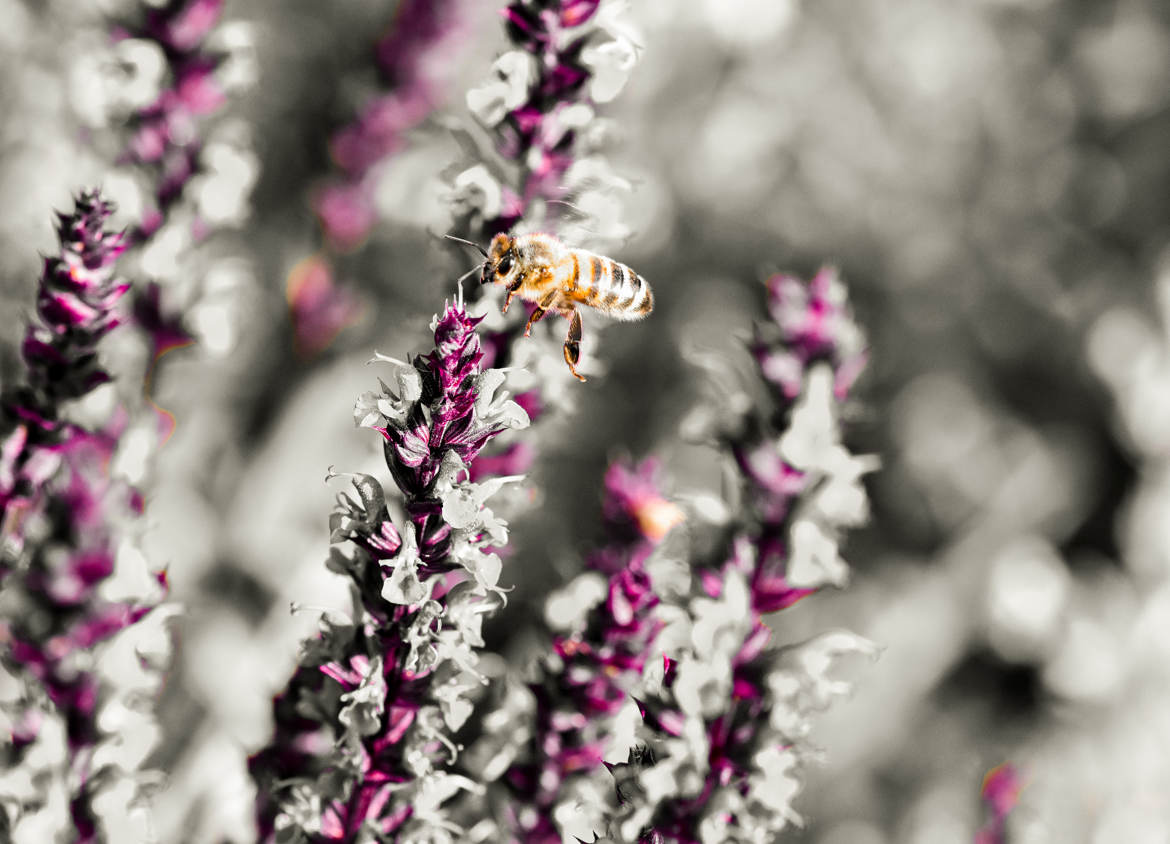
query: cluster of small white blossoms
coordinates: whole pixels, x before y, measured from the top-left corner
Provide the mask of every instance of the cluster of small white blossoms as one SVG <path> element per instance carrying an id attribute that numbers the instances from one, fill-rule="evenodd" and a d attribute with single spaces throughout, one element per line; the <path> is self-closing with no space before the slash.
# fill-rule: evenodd
<path id="1" fill-rule="evenodd" d="M 811 479 L 807 483 L 812 493 L 802 497 L 792 520 L 789 536 L 791 550 L 786 575 L 789 584 L 797 588 L 816 588 L 826 585 L 842 587 L 848 583 L 849 567 L 839 554 L 839 539 L 842 530 L 861 526 L 869 517 L 868 499 L 861 478 L 879 467 L 879 460 L 873 455 L 853 455 L 840 441 L 837 403 L 834 396 L 834 374 L 829 364 L 823 363 L 812 368 L 808 375 L 803 393 L 793 411 L 790 425 L 776 443 L 780 455 L 787 464 Z"/>

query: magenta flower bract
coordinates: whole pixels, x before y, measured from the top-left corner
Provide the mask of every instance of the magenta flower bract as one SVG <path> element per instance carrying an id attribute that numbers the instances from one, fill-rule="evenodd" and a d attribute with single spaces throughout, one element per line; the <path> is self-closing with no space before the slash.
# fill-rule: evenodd
<path id="1" fill-rule="evenodd" d="M 987 819 L 982 827 L 976 833 L 975 844 L 1004 844 L 1008 841 L 1007 824 L 1008 817 L 1018 803 L 1020 793 L 1023 787 L 1019 771 L 1010 763 L 1004 763 L 993 768 L 985 775 L 981 790 L 981 794 L 987 813 Z"/>

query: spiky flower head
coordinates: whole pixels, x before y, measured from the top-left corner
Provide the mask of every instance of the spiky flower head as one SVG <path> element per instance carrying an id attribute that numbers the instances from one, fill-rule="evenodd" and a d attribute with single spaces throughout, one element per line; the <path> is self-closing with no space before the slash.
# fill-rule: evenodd
<path id="1" fill-rule="evenodd" d="M 105 225 L 115 206 L 102 198 L 98 190 L 88 190 L 78 195 L 72 213 L 58 213 L 59 253 L 45 258 L 35 308 L 42 324 L 29 326 L 22 347 L 22 356 L 27 366 L 29 385 L 48 408 L 62 401 L 79 397 L 111 378 L 99 364 L 96 349 L 97 342 L 121 321 L 113 307 L 130 286 L 114 275 L 115 262 L 126 248 L 123 233 L 106 230 Z"/>
<path id="2" fill-rule="evenodd" d="M 72 213 L 58 213 L 58 252 L 44 259 L 36 300 L 36 319 L 30 322 L 21 349 L 26 368 L 26 383 L 6 392 L 0 399 L 3 412 L 0 452 L 0 530 L 7 566 L 21 547 L 25 514 L 34 509 L 41 489 L 61 466 L 62 455 L 74 439 L 85 438 L 88 433 L 69 423 L 63 415 L 64 402 L 81 397 L 112 378 L 99 360 L 98 342 L 122 320 L 115 306 L 130 286 L 115 275 L 115 262 L 125 248 L 124 235 L 104 228 L 115 208 L 95 189 L 78 194 Z"/>

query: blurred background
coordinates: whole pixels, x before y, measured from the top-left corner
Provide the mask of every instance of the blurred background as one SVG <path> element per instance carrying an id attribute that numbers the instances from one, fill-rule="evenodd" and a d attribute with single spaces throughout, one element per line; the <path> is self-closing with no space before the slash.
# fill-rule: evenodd
<path id="1" fill-rule="evenodd" d="M 730 370 L 750 371 L 739 341 L 763 315 L 763 277 L 777 268 L 807 275 L 826 261 L 840 267 L 872 349 L 845 431 L 854 452 L 880 454 L 884 468 L 867 479 L 874 519 L 844 550 L 855 571 L 849 589 L 808 599 L 774 619 L 782 642 L 845 626 L 885 646 L 881 661 L 855 669 L 856 694 L 822 718 L 815 739 L 825 750 L 797 804 L 807 823 L 788 840 L 821 844 L 968 843 L 982 819 L 979 784 L 992 766 L 1014 763 L 1026 783 L 1009 825 L 1014 842 L 1162 842 L 1170 838 L 1170 53 L 1170 6 L 1153 0 L 819 0 L 656 0 L 629 8 L 640 60 L 622 94 L 604 108 L 613 168 L 630 183 L 622 211 L 631 236 L 610 253 L 652 281 L 658 307 L 649 321 L 586 333 L 597 376 L 574 388 L 574 409 L 543 426 L 530 490 L 509 503 L 514 551 L 503 576 L 518 588 L 490 643 L 501 650 L 518 623 L 538 619 L 541 596 L 576 572 L 598 534 L 600 478 L 608 459 L 661 454 L 674 492 L 719 489 L 712 455 L 679 441 L 679 424 L 703 393 L 693 353 L 724 355 Z M 204 240 L 142 255 L 130 276 L 200 284 L 194 346 L 169 352 L 155 365 L 149 395 L 176 423 L 149 475 L 144 551 L 152 566 L 167 566 L 180 616 L 173 621 L 177 665 L 162 694 L 155 833 L 164 841 L 246 841 L 250 802 L 243 758 L 268 737 L 270 699 L 289 676 L 300 637 L 314 629 L 319 607 L 345 605 L 341 583 L 324 569 L 331 498 L 325 469 L 372 471 L 379 445 L 351 421 L 355 396 L 376 387 L 373 350 L 398 357 L 428 348 L 427 324 L 464 270 L 436 240 L 448 223 L 449 166 L 460 154 L 451 129 L 469 123 L 465 97 L 506 45 L 493 0 L 462 0 L 459 47 L 431 69 L 436 109 L 374 173 L 377 221 L 367 238 L 330 257 L 345 316 L 320 344 L 298 336 L 294 296 L 324 246 L 310 200 L 333 171 L 328 141 L 377 91 L 372 46 L 393 22 L 394 3 L 381 0 L 229 0 L 224 19 L 240 26 L 243 86 L 207 131 L 222 145 L 223 180 L 203 189 L 221 224 Z M 108 22 L 134 4 L 111 0 L 0 0 L 0 356 L 5 380 L 19 373 L 17 348 L 43 254 L 54 249 L 51 214 L 83 185 L 104 184 L 135 220 L 135 178 L 114 167 L 118 129 L 104 124 L 92 58 L 108 48 Z M 114 342 L 109 355 L 142 356 Z"/>

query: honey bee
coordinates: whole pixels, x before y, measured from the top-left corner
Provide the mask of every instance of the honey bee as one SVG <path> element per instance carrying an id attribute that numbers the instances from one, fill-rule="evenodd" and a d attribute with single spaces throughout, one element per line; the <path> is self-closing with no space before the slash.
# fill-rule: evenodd
<path id="1" fill-rule="evenodd" d="M 513 298 L 517 296 L 537 305 L 525 325 L 524 337 L 530 336 L 532 326 L 552 310 L 571 321 L 564 346 L 564 357 L 572 374 L 580 381 L 586 380 L 576 369 L 579 362 L 582 324 L 578 306 L 587 306 L 618 320 L 627 321 L 642 319 L 653 311 L 653 297 L 649 284 L 632 270 L 619 262 L 578 248 L 569 247 L 553 235 L 536 233 L 511 236 L 502 233 L 495 236 L 486 252 L 478 245 L 452 237 L 477 248 L 486 259 L 482 265 L 481 283 L 495 283 L 507 289 L 501 312 L 506 313 Z"/>

